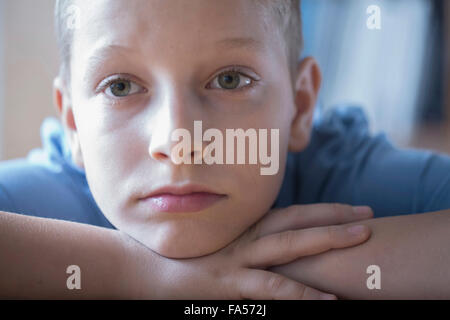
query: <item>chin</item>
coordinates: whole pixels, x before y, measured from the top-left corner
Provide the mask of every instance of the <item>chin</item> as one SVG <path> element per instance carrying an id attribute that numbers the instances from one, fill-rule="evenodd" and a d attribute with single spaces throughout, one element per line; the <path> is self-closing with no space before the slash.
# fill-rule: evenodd
<path id="1" fill-rule="evenodd" d="M 143 243 L 152 250 L 161 255 L 168 258 L 193 258 L 211 254 L 227 246 L 233 239 L 226 236 L 219 231 L 215 233 L 212 229 L 207 230 L 203 229 L 199 230 L 170 226 L 160 230 L 150 239 L 146 239 Z"/>
<path id="2" fill-rule="evenodd" d="M 194 258 L 203 256 L 211 254 L 223 248 L 223 246 L 217 245 L 211 245 L 211 241 L 208 245 L 201 246 L 184 242 L 179 243 L 178 241 L 174 241 L 171 245 L 159 245 L 151 249 L 160 255 L 169 258 L 181 259 L 184 258 Z"/>
<path id="3" fill-rule="evenodd" d="M 219 248 L 215 250 L 197 250 L 199 249 L 184 250 L 175 248 L 171 248 L 169 249 L 156 249 L 155 252 L 164 257 L 174 259 L 182 259 L 195 258 L 205 256 L 211 254 L 220 249 L 221 248 Z"/>

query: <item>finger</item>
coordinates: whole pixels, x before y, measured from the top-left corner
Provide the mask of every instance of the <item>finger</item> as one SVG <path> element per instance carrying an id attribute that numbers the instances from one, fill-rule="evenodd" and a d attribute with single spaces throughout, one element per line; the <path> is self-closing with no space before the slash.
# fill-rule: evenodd
<path id="1" fill-rule="evenodd" d="M 237 294 L 239 299 L 268 300 L 324 300 L 335 300 L 336 296 L 325 293 L 307 286 L 283 276 L 269 271 L 254 269 L 241 269 L 234 279 L 233 285 L 235 286 L 234 292 Z"/>
<path id="2" fill-rule="evenodd" d="M 302 257 L 318 254 L 336 248 L 341 248 L 353 246 L 361 243 L 367 240 L 370 234 L 370 229 L 366 226 L 362 225 L 354 226 L 344 225 L 346 226 L 331 226 L 321 227 L 299 230 L 292 230 L 266 236 L 249 243 L 239 252 L 244 265 L 250 267 L 266 267 L 283 264 L 287 263 Z"/>
<path id="3" fill-rule="evenodd" d="M 367 206 L 353 206 L 342 204 L 325 204 L 301 205 L 295 205 L 287 208 L 274 210 L 261 220 L 255 227 L 257 231 L 256 237 L 261 237 L 269 234 L 278 233 L 283 231 L 308 228 L 349 223 L 362 220 L 373 218 L 373 212 L 371 208 Z"/>

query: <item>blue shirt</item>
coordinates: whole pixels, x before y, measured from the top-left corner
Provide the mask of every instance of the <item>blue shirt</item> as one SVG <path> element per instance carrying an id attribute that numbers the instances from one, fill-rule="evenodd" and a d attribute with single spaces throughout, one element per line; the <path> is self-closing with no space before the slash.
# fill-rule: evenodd
<path id="1" fill-rule="evenodd" d="M 395 148 L 383 134 L 373 136 L 369 133 L 367 120 L 362 110 L 356 107 L 334 109 L 317 120 L 314 125 L 310 143 L 305 151 L 288 155 L 286 171 L 282 186 L 274 207 L 283 207 L 295 204 L 306 204 L 324 202 L 336 202 L 357 205 L 368 205 L 372 207 L 377 217 L 428 212 L 441 210 L 450 208 L 450 157 L 426 151 L 402 150 Z M 91 194 L 84 172 L 73 164 L 60 122 L 54 118 L 46 118 L 41 127 L 42 148 L 31 151 L 26 158 L 7 161 L 0 163 L 0 210 L 42 217 L 60 219 L 113 228 L 96 204 Z"/>

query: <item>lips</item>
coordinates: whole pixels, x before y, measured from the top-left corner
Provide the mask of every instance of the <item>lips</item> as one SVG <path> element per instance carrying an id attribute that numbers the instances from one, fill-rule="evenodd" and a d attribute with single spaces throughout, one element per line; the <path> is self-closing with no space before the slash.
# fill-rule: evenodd
<path id="1" fill-rule="evenodd" d="M 217 193 L 202 186 L 194 185 L 185 185 L 180 187 L 176 186 L 168 186 L 155 190 L 148 195 L 140 199 L 141 202 L 155 212 L 177 213 L 186 212 L 197 212 L 205 209 L 224 199 L 226 195 Z"/>

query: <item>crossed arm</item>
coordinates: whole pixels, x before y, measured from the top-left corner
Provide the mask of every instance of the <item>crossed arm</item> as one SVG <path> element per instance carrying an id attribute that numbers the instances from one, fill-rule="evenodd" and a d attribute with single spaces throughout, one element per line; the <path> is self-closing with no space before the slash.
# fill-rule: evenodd
<path id="1" fill-rule="evenodd" d="M 208 299 L 329 299 L 334 297 L 267 270 L 271 266 L 289 262 L 301 257 L 326 251 L 333 248 L 346 247 L 358 244 L 367 239 L 370 233 L 368 228 L 364 228 L 358 233 L 348 231 L 346 225 L 309 228 L 293 232 L 288 231 L 296 220 L 296 214 L 282 215 L 283 211 L 275 211 L 268 214 L 228 246 L 210 255 L 188 259 L 168 259 L 155 253 L 120 231 L 65 221 L 33 217 L 10 213 L 0 212 L 0 298 L 85 298 Z M 334 213 L 335 206 L 318 205 L 302 207 L 301 215 L 313 225 L 327 219 L 328 225 L 360 220 L 371 217 L 371 212 L 356 215 L 351 206 L 340 206 L 341 216 Z M 70 290 L 66 287 L 67 267 L 74 264 L 81 268 L 81 290 Z M 317 211 L 322 211 L 322 216 L 316 215 Z M 294 246 L 293 239 L 298 240 Z"/>
<path id="2" fill-rule="evenodd" d="M 450 298 L 450 211 L 367 220 L 372 214 L 353 210 L 349 205 L 323 205 L 293 206 L 270 213 L 227 247 L 209 256 L 189 259 L 167 259 L 158 255 L 119 231 L 69 222 L 30 217 L 0 212 L 0 291 L 3 298 L 106 298 L 233 299 L 237 298 L 258 299 L 328 299 L 327 292 L 343 298 Z M 78 264 L 82 271 L 82 289 L 71 291 L 66 288 L 66 267 L 72 264 Z M 369 290 L 366 285 L 368 265 L 378 265 L 381 270 L 381 290 Z M 355 224 L 368 226 L 359 233 L 349 232 L 347 228 Z"/>
<path id="3" fill-rule="evenodd" d="M 372 231 L 371 238 L 363 244 L 349 248 L 333 250 L 319 255 L 303 258 L 289 264 L 272 268 L 272 271 L 285 275 L 303 283 L 314 287 L 320 290 L 326 290 L 335 294 L 340 298 L 351 299 L 450 299 L 450 210 L 438 212 L 382 218 L 364 221 L 365 225 L 369 226 Z M 369 265 L 376 265 L 380 267 L 381 282 L 381 289 L 368 290 L 366 282 L 369 276 L 366 272 Z"/>

